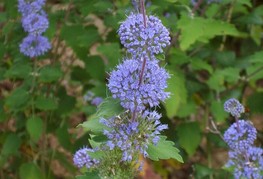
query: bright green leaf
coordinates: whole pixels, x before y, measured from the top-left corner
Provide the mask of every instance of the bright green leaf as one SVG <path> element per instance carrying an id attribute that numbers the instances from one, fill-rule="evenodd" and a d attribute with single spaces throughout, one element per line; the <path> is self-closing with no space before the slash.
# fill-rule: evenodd
<path id="1" fill-rule="evenodd" d="M 225 120 L 228 115 L 229 114 L 225 112 L 223 106 L 224 105 L 223 102 L 215 101 L 213 101 L 211 107 L 211 111 L 217 122 L 221 122 Z"/>
<path id="2" fill-rule="evenodd" d="M 178 22 L 178 27 L 181 31 L 181 35 L 179 39 L 180 42 L 180 46 L 182 50 L 186 50 L 193 44 L 197 41 L 209 42 L 207 40 L 211 39 L 216 36 L 220 35 L 224 35 L 241 36 L 242 34 L 236 29 L 234 25 L 222 21 L 211 19 L 206 19 L 199 17 L 191 18 L 187 16 L 183 16 Z"/>
<path id="3" fill-rule="evenodd" d="M 196 122 L 192 122 L 190 123 L 184 123 L 180 124 L 177 128 L 177 132 L 179 140 L 180 145 L 182 146 L 190 156 L 194 154 L 198 146 L 201 141 L 201 131 L 198 123 Z"/>
<path id="4" fill-rule="evenodd" d="M 178 160 L 178 161 L 183 163 L 183 160 L 180 154 L 179 155 L 179 150 L 175 147 L 174 146 L 174 142 L 166 140 L 166 136 L 160 136 L 160 139 L 157 145 L 150 144 L 148 147 L 147 152 L 149 154 L 149 158 L 153 160 L 157 161 L 160 159 L 168 159 L 172 158 Z"/>
<path id="5" fill-rule="evenodd" d="M 121 59 L 120 48 L 120 47 L 119 43 L 112 43 L 110 44 L 104 44 L 100 45 L 97 49 L 100 53 L 102 53 L 107 61 L 106 60 L 107 68 L 106 70 L 111 69 L 117 65 Z"/>
<path id="6" fill-rule="evenodd" d="M 167 80 L 168 86 L 169 87 L 165 90 L 171 93 L 169 98 L 165 101 L 164 106 L 165 104 L 166 112 L 168 117 L 171 118 L 175 116 L 180 105 L 185 104 L 186 102 L 187 97 L 187 93 L 185 83 L 185 79 L 183 75 L 181 73 L 173 71 L 170 70 L 169 73 L 171 74 L 171 78 Z"/>

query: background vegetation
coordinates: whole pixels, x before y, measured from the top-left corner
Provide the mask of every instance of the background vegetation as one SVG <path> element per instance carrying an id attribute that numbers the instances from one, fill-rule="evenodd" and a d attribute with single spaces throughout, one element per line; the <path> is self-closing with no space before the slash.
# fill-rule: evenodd
<path id="1" fill-rule="evenodd" d="M 52 41 L 52 51 L 37 60 L 32 60 L 22 55 L 19 51 L 19 45 L 26 34 L 22 28 L 20 20 L 21 16 L 17 10 L 17 0 L 1 0 L 0 5 L 0 134 L 0 178 L 6 179 L 11 178 L 31 179 L 40 178 L 72 178 L 79 173 L 72 163 L 72 154 L 81 147 L 88 144 L 89 134 L 81 128 L 76 127 L 87 120 L 96 112 L 96 108 L 85 96 L 89 90 L 96 97 L 106 98 L 109 94 L 106 87 L 108 74 L 118 63 L 125 52 L 116 33 L 120 23 L 134 9 L 129 0 L 48 0 L 45 9 L 48 14 L 50 25 L 45 35 Z M 157 15 L 170 31 L 172 39 L 171 46 L 166 49 L 166 57 L 160 56 L 161 62 L 172 75 L 167 89 L 173 94 L 159 110 L 163 115 L 163 123 L 169 123 L 169 129 L 166 134 L 170 140 L 174 141 L 180 150 L 185 162 L 182 164 L 173 159 L 156 162 L 147 161 L 141 174 L 141 178 L 195 178 L 199 179 L 208 178 L 231 178 L 231 174 L 222 168 L 227 159 L 227 146 L 217 133 L 222 132 L 234 121 L 223 109 L 223 104 L 226 99 L 234 97 L 240 100 L 246 107 L 246 114 L 242 117 L 251 119 L 258 131 L 257 146 L 263 146 L 263 118 L 262 114 L 263 98 L 263 51 L 262 47 L 263 29 L 263 3 L 259 0 L 223 0 L 218 3 L 207 3 L 201 0 L 193 6 L 189 0 L 147 0 L 147 14 Z"/>

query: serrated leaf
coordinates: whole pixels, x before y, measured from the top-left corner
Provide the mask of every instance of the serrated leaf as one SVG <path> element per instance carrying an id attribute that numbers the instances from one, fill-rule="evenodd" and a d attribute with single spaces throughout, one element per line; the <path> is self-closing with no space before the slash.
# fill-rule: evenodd
<path id="1" fill-rule="evenodd" d="M 21 179 L 42 179 L 43 177 L 42 173 L 41 172 L 41 171 L 37 165 L 31 162 L 29 163 L 25 163 L 20 166 L 19 171 L 19 175 Z"/>
<path id="2" fill-rule="evenodd" d="M 165 90 L 171 93 L 169 98 L 165 101 L 164 106 L 165 104 L 166 112 L 168 117 L 171 118 L 175 116 L 179 108 L 179 106 L 185 103 L 186 103 L 187 97 L 187 93 L 185 83 L 185 79 L 183 75 L 181 73 L 173 71 L 170 70 L 169 73 L 171 74 L 171 78 L 167 80 L 168 86 L 169 87 Z"/>
<path id="3" fill-rule="evenodd" d="M 257 52 L 249 57 L 248 57 L 250 62 L 253 63 L 255 63 L 260 64 L 258 63 L 262 64 L 263 62 L 263 51 L 259 51 Z"/>
<path id="4" fill-rule="evenodd" d="M 147 152 L 149 154 L 149 158 L 153 160 L 157 161 L 160 159 L 168 159 L 172 158 L 178 160 L 178 161 L 183 163 L 183 160 L 180 154 L 179 155 L 179 150 L 175 147 L 174 146 L 174 142 L 166 140 L 166 136 L 160 136 L 160 139 L 157 145 L 150 144 L 148 147 Z"/>
<path id="5" fill-rule="evenodd" d="M 39 117 L 32 117 L 28 119 L 26 123 L 26 128 L 28 132 L 29 133 L 31 138 L 36 142 L 40 137 L 42 133 L 43 129 L 43 123 L 41 118 Z"/>
<path id="6" fill-rule="evenodd" d="M 180 43 L 180 46 L 182 50 L 186 50 L 193 44 L 197 41 L 208 42 L 208 40 L 216 36 L 220 35 L 224 35 L 241 36 L 242 34 L 236 29 L 234 25 L 222 21 L 211 19 L 206 19 L 199 17 L 191 18 L 187 16 L 183 16 L 177 23 L 178 27 L 181 31 L 181 35 L 179 39 Z"/>
<path id="7" fill-rule="evenodd" d="M 238 81 L 239 80 L 239 76 L 240 70 L 236 68 L 234 68 L 228 67 L 230 68 L 225 68 L 225 69 L 221 71 L 222 75 L 225 77 L 225 81 L 233 83 Z"/>
<path id="8" fill-rule="evenodd" d="M 37 98 L 35 102 L 36 109 L 37 107 L 38 109 L 47 111 L 49 110 L 53 110 L 57 109 L 57 104 L 54 99 L 48 98 L 46 98 L 42 96 L 41 96 Z"/>
<path id="9" fill-rule="evenodd" d="M 263 92 L 257 92 L 259 93 L 255 93 L 249 96 L 248 99 L 247 104 L 251 112 L 252 113 L 263 114 L 262 105 L 263 107 Z"/>
<path id="10" fill-rule="evenodd" d="M 191 65 L 194 71 L 195 70 L 205 70 L 209 72 L 210 74 L 214 71 L 213 70 L 212 66 L 205 61 L 200 59 L 193 59 L 191 63 Z"/>
<path id="11" fill-rule="evenodd" d="M 58 67 L 47 66 L 43 68 L 42 68 L 39 73 L 40 74 L 39 78 L 40 82 L 48 83 L 57 81 L 61 76 L 62 78 L 62 72 L 60 68 Z"/>
<path id="12" fill-rule="evenodd" d="M 208 85 L 210 89 L 212 89 L 218 91 L 223 91 L 225 89 L 224 84 L 224 77 L 221 72 L 222 71 L 218 70 L 214 72 L 211 76 L 207 82 Z"/>
<path id="13" fill-rule="evenodd" d="M 193 122 L 189 123 L 184 123 L 180 124 L 177 128 L 177 132 L 179 140 L 180 145 L 182 146 L 190 156 L 194 154 L 196 150 L 196 149 L 201 141 L 201 131 L 198 123 L 196 122 Z"/>
<path id="14" fill-rule="evenodd" d="M 22 88 L 18 88 L 14 90 L 11 94 L 11 95 L 6 98 L 5 104 L 13 111 L 18 111 L 23 109 L 27 107 L 28 102 L 30 98 L 30 94 L 24 89 Z"/>

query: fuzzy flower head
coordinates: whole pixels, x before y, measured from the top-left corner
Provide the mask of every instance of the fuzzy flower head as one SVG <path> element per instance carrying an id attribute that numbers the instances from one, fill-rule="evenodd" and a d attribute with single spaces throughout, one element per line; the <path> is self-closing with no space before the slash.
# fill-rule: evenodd
<path id="1" fill-rule="evenodd" d="M 243 151 L 247 150 L 254 142 L 256 138 L 257 132 L 253 124 L 248 121 L 243 120 L 239 120 L 230 126 L 224 134 L 224 139 L 225 141 L 232 150 L 236 150 Z"/>
<path id="2" fill-rule="evenodd" d="M 122 159 L 124 161 L 131 161 L 135 159 L 136 155 L 140 153 L 145 157 L 149 156 L 148 155 L 147 151 L 149 143 L 150 144 L 158 145 L 157 144 L 160 138 L 159 135 L 161 131 L 168 128 L 168 126 L 163 124 L 159 120 L 160 116 L 156 111 L 152 112 L 147 112 L 140 116 L 139 115 L 138 121 L 131 121 L 127 116 L 127 114 L 107 119 L 101 118 L 100 122 L 112 130 L 104 130 L 104 135 L 107 135 L 108 140 L 106 144 L 110 150 L 116 149 L 115 148 L 119 149 L 123 152 Z"/>
<path id="3" fill-rule="evenodd" d="M 33 35 L 39 35 L 46 31 L 49 25 L 48 18 L 47 20 L 46 14 L 42 13 L 43 14 L 38 14 L 32 13 L 22 18 L 22 25 L 25 31 Z"/>
<path id="4" fill-rule="evenodd" d="M 18 0 L 18 9 L 20 13 L 24 16 L 26 16 L 33 13 L 38 13 L 43 7 L 46 1 L 47 0 Z"/>
<path id="5" fill-rule="evenodd" d="M 88 152 L 95 152 L 94 150 L 86 147 L 83 148 L 77 151 L 74 155 L 73 159 L 74 165 L 78 167 L 79 168 L 81 168 L 85 166 L 85 167 L 89 169 L 90 168 L 95 167 L 98 163 L 99 165 L 99 160 L 92 158 L 88 155 Z"/>
<path id="6" fill-rule="evenodd" d="M 108 87 L 112 94 L 113 98 L 119 98 L 123 107 L 132 111 L 136 109 L 139 111 L 144 110 L 147 106 L 151 107 L 158 106 L 160 102 L 164 100 L 169 97 L 169 93 L 164 91 L 165 88 L 167 88 L 167 79 L 169 78 L 169 74 L 165 70 L 165 69 L 158 66 L 157 60 L 147 61 L 144 72 L 141 84 L 139 84 L 142 67 L 142 63 L 137 60 L 125 60 L 123 63 L 117 66 L 117 70 L 113 71 L 110 76 L 109 81 Z"/>
<path id="7" fill-rule="evenodd" d="M 51 45 L 46 37 L 39 35 L 27 35 L 29 36 L 25 37 L 20 45 L 20 52 L 27 56 L 32 58 L 35 57 L 43 55 L 46 52 L 50 49 L 51 49 Z"/>
<path id="8" fill-rule="evenodd" d="M 229 113 L 233 116 L 238 118 L 242 115 L 241 114 L 245 112 L 244 107 L 239 101 L 233 98 L 232 98 L 228 100 L 224 103 L 224 110 Z"/>
<path id="9" fill-rule="evenodd" d="M 262 175 L 263 171 L 263 150 L 260 148 L 255 147 L 251 147 L 247 150 L 242 152 L 238 151 L 232 151 L 232 149 L 229 153 L 229 159 L 226 165 L 226 167 L 233 167 L 234 169 L 234 175 L 236 179 L 244 178 L 249 179 L 262 179 L 263 177 Z"/>
<path id="10" fill-rule="evenodd" d="M 127 18 L 120 26 L 118 33 L 120 37 L 121 42 L 127 50 L 133 57 L 137 57 L 141 58 L 143 56 L 149 55 L 151 58 L 154 54 L 158 54 L 163 52 L 163 48 L 167 47 L 170 43 L 170 39 L 169 32 L 166 28 L 158 18 L 154 16 L 146 16 L 146 28 L 144 24 L 143 14 L 135 14 L 131 13 Z"/>

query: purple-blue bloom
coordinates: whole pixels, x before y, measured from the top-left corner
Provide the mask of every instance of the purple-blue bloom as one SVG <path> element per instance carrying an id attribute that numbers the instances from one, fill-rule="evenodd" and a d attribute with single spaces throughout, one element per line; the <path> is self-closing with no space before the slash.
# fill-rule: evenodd
<path id="1" fill-rule="evenodd" d="M 170 39 L 169 32 L 167 29 L 157 17 L 153 16 L 147 16 L 146 19 L 147 25 L 145 29 L 144 25 L 143 14 L 135 14 L 131 13 L 127 18 L 120 26 L 118 33 L 120 37 L 121 42 L 130 54 L 134 57 L 141 58 L 147 56 L 151 58 L 154 54 L 158 54 L 163 52 L 163 48 L 167 47 L 170 43 Z"/>
<path id="2" fill-rule="evenodd" d="M 254 147 L 250 147 L 245 151 L 231 150 L 229 153 L 229 159 L 226 165 L 226 167 L 234 167 L 234 175 L 236 179 L 244 178 L 249 179 L 261 179 L 263 178 L 262 174 L 263 170 L 263 150 L 260 148 Z"/>
<path id="3" fill-rule="evenodd" d="M 47 38 L 40 35 L 27 35 L 29 36 L 25 37 L 20 45 L 20 52 L 27 56 L 32 58 L 35 57 L 42 55 L 46 52 L 51 48 L 51 44 L 49 42 Z"/>
<path id="4" fill-rule="evenodd" d="M 39 35 L 46 31 L 49 25 L 48 19 L 47 18 L 45 14 L 41 15 L 42 14 L 38 14 L 32 13 L 22 18 L 22 25 L 25 31 L 33 35 Z"/>
<path id="5" fill-rule="evenodd" d="M 149 143 L 150 144 L 158 145 L 157 144 L 160 138 L 159 135 L 163 130 L 169 127 L 160 123 L 159 119 L 162 116 L 155 111 L 151 112 L 147 111 L 142 115 L 138 117 L 138 121 L 131 121 L 127 116 L 121 117 L 118 116 L 107 119 L 103 118 L 99 121 L 110 129 L 108 130 L 104 130 L 104 135 L 106 135 L 108 139 L 106 143 L 110 150 L 112 150 L 116 148 L 120 149 L 123 153 L 122 160 L 125 161 L 132 161 L 138 152 L 142 154 L 146 158 L 148 155 L 147 151 Z"/>
<path id="6" fill-rule="evenodd" d="M 158 66 L 158 61 L 156 60 L 147 61 L 144 72 L 141 84 L 139 86 L 139 80 L 142 68 L 142 62 L 134 59 L 130 60 L 128 59 L 121 64 L 117 66 L 117 70 L 114 70 L 110 75 L 108 87 L 112 94 L 113 98 L 119 98 L 123 107 L 132 111 L 136 110 L 139 111 L 145 110 L 146 106 L 151 107 L 158 106 L 161 100 L 162 102 L 169 97 L 169 93 L 164 91 L 165 88 L 167 88 L 167 80 L 169 76 L 165 69 Z"/>
<path id="7" fill-rule="evenodd" d="M 254 142 L 256 138 L 257 132 L 255 128 L 251 122 L 243 120 L 239 120 L 233 124 L 225 131 L 224 135 L 224 139 L 225 141 L 232 150 L 236 150 L 243 151 L 247 150 Z"/>
<path id="8" fill-rule="evenodd" d="M 81 168 L 85 166 L 87 169 L 88 167 L 88 169 L 93 167 L 97 165 L 98 163 L 99 165 L 99 160 L 92 158 L 88 155 L 88 152 L 95 152 L 94 150 L 86 147 L 83 148 L 77 151 L 74 155 L 73 159 L 74 165 L 78 167 L 79 168 Z"/>
<path id="9" fill-rule="evenodd" d="M 34 15 L 34 13 L 38 13 L 40 10 L 41 12 L 41 10 L 44 5 L 46 1 L 47 0 L 18 0 L 18 9 L 20 13 L 24 16 L 26 16 L 33 13 Z"/>
<path id="10" fill-rule="evenodd" d="M 95 106 L 98 106 L 104 101 L 103 98 L 99 97 L 94 97 L 96 98 L 92 99 L 91 104 Z"/>
<path id="11" fill-rule="evenodd" d="M 239 101 L 233 98 L 229 99 L 224 103 L 224 110 L 229 113 L 233 116 L 238 118 L 242 115 L 241 114 L 245 112 L 244 107 Z"/>

